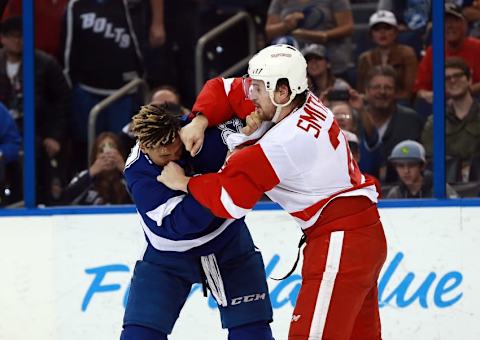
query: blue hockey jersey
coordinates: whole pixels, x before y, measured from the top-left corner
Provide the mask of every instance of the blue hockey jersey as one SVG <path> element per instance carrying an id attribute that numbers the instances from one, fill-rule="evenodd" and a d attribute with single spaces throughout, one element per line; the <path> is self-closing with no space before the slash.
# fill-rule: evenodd
<path id="1" fill-rule="evenodd" d="M 138 142 L 132 150 L 126 162 L 124 171 L 129 191 L 133 197 L 148 244 L 158 251 L 179 252 L 186 252 L 193 255 L 206 255 L 214 252 L 219 249 L 235 235 L 239 228 L 246 227 L 244 219 L 235 220 L 218 218 L 194 199 L 191 195 L 172 190 L 156 180 L 163 168 L 153 163 L 146 154 L 141 151 Z M 209 128 L 205 132 L 204 144 L 199 153 L 193 158 L 186 152 L 178 163 L 188 171 L 198 174 L 218 171 L 223 164 L 228 150 L 226 143 L 227 136 L 231 133 L 238 132 L 243 125 L 239 119 L 233 119 L 218 126 Z"/>

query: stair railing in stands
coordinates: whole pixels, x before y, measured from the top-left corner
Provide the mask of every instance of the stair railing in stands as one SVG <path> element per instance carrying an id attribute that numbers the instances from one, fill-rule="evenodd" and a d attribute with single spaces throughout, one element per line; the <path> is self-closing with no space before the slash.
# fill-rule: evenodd
<path id="1" fill-rule="evenodd" d="M 140 86 L 145 85 L 145 81 L 140 78 L 135 78 L 97 104 L 93 107 L 89 114 L 88 127 L 88 155 L 87 164 L 90 159 L 92 146 L 93 146 L 96 136 L 96 126 L 97 118 L 101 111 L 120 98 L 134 89 Z"/>
<path id="2" fill-rule="evenodd" d="M 205 80 L 203 57 L 206 44 L 232 27 L 244 21 L 247 25 L 248 35 L 249 55 L 239 61 L 220 74 L 221 77 L 227 77 L 237 72 L 247 65 L 249 60 L 256 52 L 256 41 L 255 26 L 252 18 L 246 11 L 241 11 L 208 32 L 201 37 L 200 38 L 197 43 L 195 53 L 195 82 L 196 94 L 200 91 L 206 79 Z"/>

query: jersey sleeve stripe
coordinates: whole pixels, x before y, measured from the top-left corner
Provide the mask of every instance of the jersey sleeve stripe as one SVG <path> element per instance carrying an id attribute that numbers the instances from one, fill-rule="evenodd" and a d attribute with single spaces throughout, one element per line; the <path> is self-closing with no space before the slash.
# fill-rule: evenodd
<path id="1" fill-rule="evenodd" d="M 175 207 L 180 203 L 185 196 L 186 195 L 179 195 L 181 196 L 176 196 L 169 199 L 164 203 L 154 209 L 147 212 L 146 215 L 151 219 L 156 222 L 157 226 L 161 227 L 163 219 L 170 214 Z"/>
<path id="2" fill-rule="evenodd" d="M 220 227 L 216 229 L 212 232 L 208 234 L 198 238 L 190 240 L 173 240 L 166 238 L 160 236 L 151 231 L 140 216 L 140 222 L 145 234 L 149 241 L 152 246 L 156 249 L 160 251 L 170 251 L 183 252 L 199 246 L 205 244 L 219 235 L 232 223 L 235 221 L 231 219 L 226 220 Z"/>
<path id="3" fill-rule="evenodd" d="M 190 179 L 188 186 L 188 190 L 199 203 L 210 210 L 215 216 L 226 218 L 233 218 L 225 208 L 222 203 L 221 199 L 222 189 L 218 173 L 214 174 L 213 173 L 199 176 L 195 176 Z"/>
<path id="4" fill-rule="evenodd" d="M 132 149 L 130 154 L 127 159 L 125 163 L 125 169 L 129 168 L 132 164 L 136 162 L 140 157 L 141 152 L 140 151 L 140 147 L 138 143 L 132 148 Z"/>
<path id="5" fill-rule="evenodd" d="M 220 199 L 224 208 L 229 214 L 231 216 L 236 219 L 240 218 L 246 215 L 252 209 L 247 209 L 240 207 L 234 203 L 231 197 L 226 190 L 222 187 L 221 190 L 221 194 Z"/>
<path id="6" fill-rule="evenodd" d="M 234 78 L 222 78 L 223 80 L 223 84 L 225 92 L 226 95 L 228 96 L 231 90 L 232 84 L 234 80 Z"/>

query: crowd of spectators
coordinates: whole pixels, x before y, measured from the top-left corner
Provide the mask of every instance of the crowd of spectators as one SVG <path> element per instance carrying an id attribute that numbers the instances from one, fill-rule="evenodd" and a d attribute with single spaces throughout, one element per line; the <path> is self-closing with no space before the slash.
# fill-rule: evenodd
<path id="1" fill-rule="evenodd" d="M 167 103 L 171 111 L 187 113 L 195 98 L 195 46 L 200 36 L 230 15 L 242 9 L 254 16 L 257 29 L 257 49 L 273 43 L 291 44 L 301 50 L 307 61 L 310 90 L 330 107 L 349 142 L 351 150 L 362 171 L 378 179 L 385 198 L 403 198 L 432 197 L 433 154 L 432 77 L 433 50 L 431 44 L 431 0 L 265 0 L 259 1 L 165 0 L 35 0 L 35 117 L 37 172 L 37 203 L 44 205 L 73 204 L 119 204 L 131 202 L 125 189 L 121 170 L 132 141 L 128 128 L 131 117 L 145 101 Z M 480 56 L 480 2 L 445 0 L 446 163 L 447 197 L 480 196 Z M 9 0 L 1 15 L 0 43 L 0 206 L 22 200 L 22 156 L 21 139 L 23 124 L 21 0 Z M 88 121 L 90 110 L 134 78 L 143 78 L 152 90 L 134 89 L 101 112 L 96 123 L 96 138 L 92 150 L 88 150 Z M 220 40 L 215 49 L 220 57 L 242 55 L 240 48 L 222 47 Z"/>

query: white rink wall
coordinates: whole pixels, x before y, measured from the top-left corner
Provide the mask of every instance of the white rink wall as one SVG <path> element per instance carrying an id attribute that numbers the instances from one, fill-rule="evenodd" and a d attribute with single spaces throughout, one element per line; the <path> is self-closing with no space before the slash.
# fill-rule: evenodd
<path id="1" fill-rule="evenodd" d="M 143 235 L 135 214 L 94 214 L 88 215 L 65 215 L 0 217 L 0 340 L 106 340 L 119 338 L 126 294 L 135 261 L 140 257 L 145 245 Z M 480 256 L 480 207 L 440 207 L 436 208 L 382 208 L 381 214 L 389 244 L 387 260 L 379 280 L 379 294 L 384 340 L 420 339 L 424 340 L 449 339 L 480 340 L 480 267 L 477 260 Z M 300 233 L 288 215 L 278 210 L 251 212 L 247 220 L 256 243 L 262 250 L 268 276 L 279 277 L 286 273 L 295 260 Z M 227 339 L 226 331 L 220 329 L 219 317 L 212 298 L 204 299 L 200 287 L 195 286 L 170 339 L 176 340 L 195 339 Z M 281 282 L 269 279 L 270 294 L 274 310 L 273 332 L 277 340 L 286 339 L 291 315 L 300 284 L 299 266 L 295 274 Z"/>

